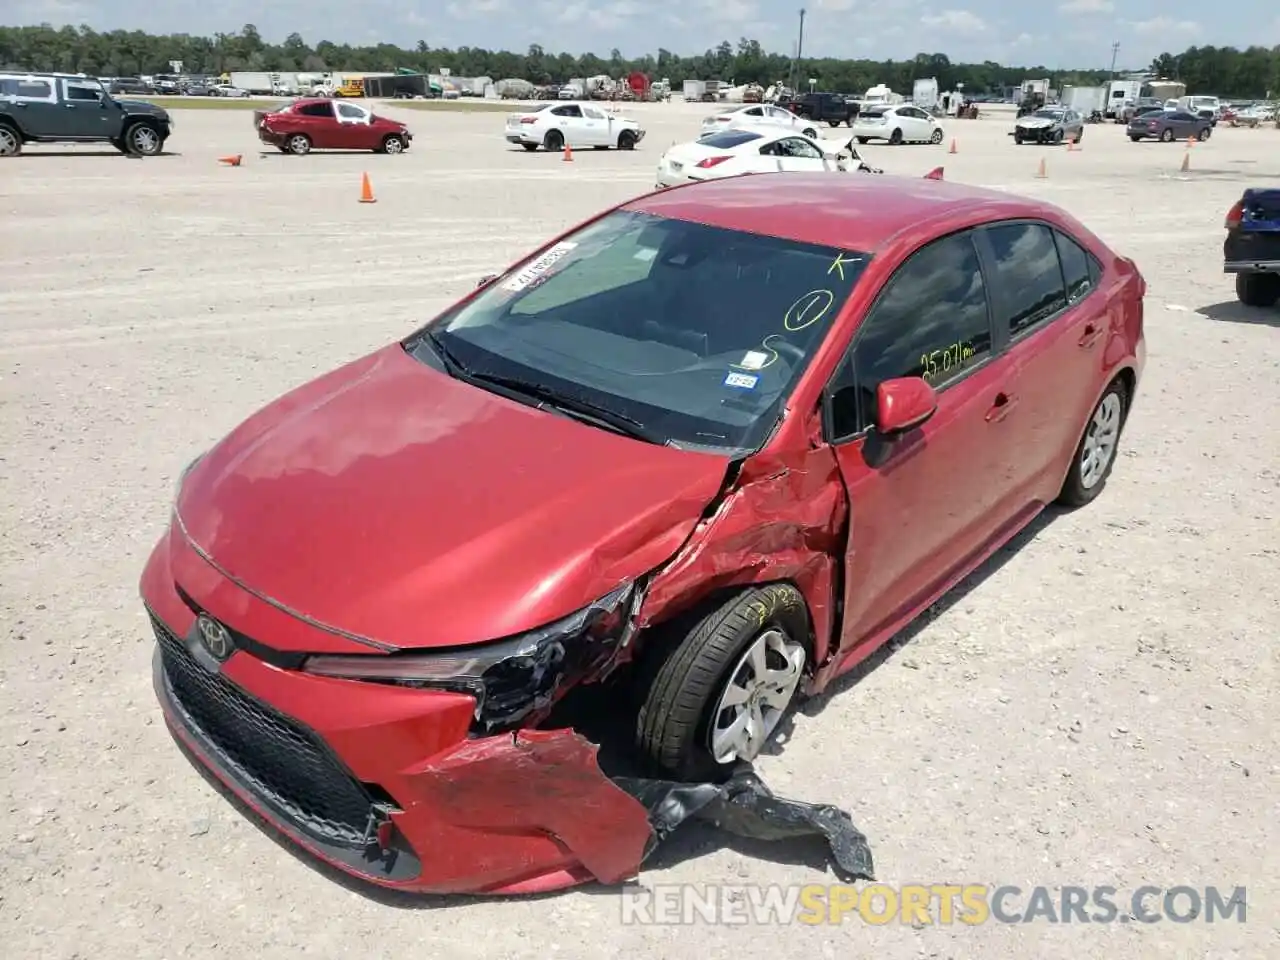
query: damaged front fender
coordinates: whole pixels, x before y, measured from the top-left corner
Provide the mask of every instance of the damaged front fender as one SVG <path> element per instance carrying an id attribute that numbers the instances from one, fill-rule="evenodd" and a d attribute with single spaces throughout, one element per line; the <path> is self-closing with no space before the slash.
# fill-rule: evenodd
<path id="1" fill-rule="evenodd" d="M 612 885 L 636 877 L 643 862 L 682 824 L 692 819 L 712 823 L 738 836 L 767 841 L 791 841 L 808 838 L 825 841 L 834 871 L 844 880 L 873 879 L 873 862 L 867 842 L 846 813 L 835 807 L 802 803 L 773 796 L 748 766 L 723 784 L 694 784 L 606 775 L 597 764 L 597 748 L 572 730 L 520 730 L 512 734 L 472 740 L 430 760 L 407 776 L 422 811 L 459 830 L 506 835 L 516 842 L 520 835 L 549 837 L 569 856 L 551 870 L 531 862 L 527 873 L 496 882 L 457 880 L 439 892 L 509 894 L 545 892 L 593 880 Z"/>

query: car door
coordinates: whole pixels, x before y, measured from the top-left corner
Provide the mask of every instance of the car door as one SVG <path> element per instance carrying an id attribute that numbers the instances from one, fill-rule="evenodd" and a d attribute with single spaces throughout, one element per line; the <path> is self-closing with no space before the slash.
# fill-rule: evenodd
<path id="1" fill-rule="evenodd" d="M 338 102 L 334 104 L 336 128 L 334 132 L 334 146 L 345 149 L 360 150 L 369 150 L 376 147 L 376 133 L 373 129 L 371 112 L 365 108 L 352 103 Z"/>
<path id="2" fill-rule="evenodd" d="M 583 116 L 583 136 L 585 145 L 593 146 L 613 146 L 611 135 L 611 119 L 598 109 L 585 105 L 581 108 Z"/>
<path id="3" fill-rule="evenodd" d="M 1167 116 L 1168 124 L 1177 138 L 1183 139 L 1194 134 L 1194 117 L 1189 113 L 1182 111 L 1177 111 Z"/>
<path id="4" fill-rule="evenodd" d="M 553 109 L 549 118 L 548 126 L 558 129 L 564 138 L 565 144 L 571 147 L 579 147 L 583 146 L 582 110 L 578 104 L 566 104 Z"/>
<path id="5" fill-rule="evenodd" d="M 908 141 L 919 141 L 928 139 L 928 131 L 924 129 L 922 115 L 913 107 L 898 107 L 895 112 L 900 119 L 904 139 Z"/>
<path id="6" fill-rule="evenodd" d="M 823 152 L 804 137 L 794 136 L 781 139 L 775 143 L 775 153 L 779 160 L 780 169 L 785 172 L 821 172 L 834 169 L 834 165 L 827 161 Z"/>
<path id="7" fill-rule="evenodd" d="M 57 96 L 57 91 L 52 80 L 44 78 L 10 76 L 0 82 L 0 93 L 12 108 L 14 117 L 28 135 L 43 138 L 57 138 L 63 136 L 67 123 Z"/>
<path id="8" fill-rule="evenodd" d="M 62 89 L 62 113 L 65 137 L 72 138 L 99 140 L 120 136 L 121 130 L 122 112 L 118 106 L 104 98 L 102 86 L 95 80 L 81 80 L 73 78 L 65 78 L 61 81 Z"/>
<path id="9" fill-rule="evenodd" d="M 1035 221 L 1009 221 L 985 227 L 979 234 L 979 247 L 987 259 L 997 340 L 1006 342 L 1008 359 L 1018 373 L 1017 416 L 1010 416 L 1008 426 L 1016 445 L 1009 459 L 998 467 L 1002 484 L 1011 499 L 1000 508 L 1010 517 L 1047 502 L 1058 493 L 1067 458 L 1073 453 L 1102 369 L 1103 334 L 1110 326 L 1106 303 L 1094 294 L 1102 267 L 1076 241 L 1048 224 Z"/>
<path id="10" fill-rule="evenodd" d="M 1008 457 L 1006 400 L 1014 391 L 1007 362 L 997 351 L 984 276 L 972 231 L 960 231 L 925 245 L 899 266 L 879 294 L 855 334 L 848 353 L 828 387 L 824 409 L 824 431 L 833 448 L 851 502 L 844 582 L 844 628 L 841 657 L 850 657 L 909 616 L 963 566 L 981 553 L 1000 524 L 991 515 L 1002 494 L 991 478 L 992 467 Z M 921 375 L 937 390 L 938 411 L 918 429 L 895 439 L 876 432 L 876 387 L 887 379 Z"/>

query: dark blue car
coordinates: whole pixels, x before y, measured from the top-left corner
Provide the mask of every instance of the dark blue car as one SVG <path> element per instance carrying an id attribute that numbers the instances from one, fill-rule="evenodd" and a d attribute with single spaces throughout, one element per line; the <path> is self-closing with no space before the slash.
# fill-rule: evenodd
<path id="1" fill-rule="evenodd" d="M 1240 302 L 1250 306 L 1269 307 L 1280 301 L 1280 188 L 1266 189 L 1248 189 L 1227 214 L 1225 225 L 1228 232 L 1224 245 L 1224 272 L 1235 274 L 1237 295 Z"/>

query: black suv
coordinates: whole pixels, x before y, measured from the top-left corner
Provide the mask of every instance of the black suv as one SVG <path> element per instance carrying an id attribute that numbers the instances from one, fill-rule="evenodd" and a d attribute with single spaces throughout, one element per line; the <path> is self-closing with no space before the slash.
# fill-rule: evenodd
<path id="1" fill-rule="evenodd" d="M 67 142 L 109 142 L 123 153 L 136 156 L 159 155 L 174 123 L 167 111 L 149 102 L 113 98 L 97 79 L 80 75 L 56 74 L 23 74 L 0 72 L 0 157 L 18 155 L 26 143 Z"/>
<path id="2" fill-rule="evenodd" d="M 843 95 L 831 93 L 811 92 L 777 103 L 782 107 L 799 116 L 818 122 L 826 121 L 832 128 L 844 123 L 851 126 L 858 113 L 858 104 L 854 101 L 846 99 Z"/>

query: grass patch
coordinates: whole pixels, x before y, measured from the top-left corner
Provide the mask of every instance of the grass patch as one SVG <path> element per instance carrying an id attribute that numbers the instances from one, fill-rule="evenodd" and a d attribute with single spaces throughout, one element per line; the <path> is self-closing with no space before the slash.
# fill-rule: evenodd
<path id="1" fill-rule="evenodd" d="M 130 97 L 125 99 L 144 100 L 170 110 L 247 110 L 269 108 L 279 105 L 282 101 L 277 99 L 233 98 L 215 97 L 154 96 L 150 97 Z"/>

